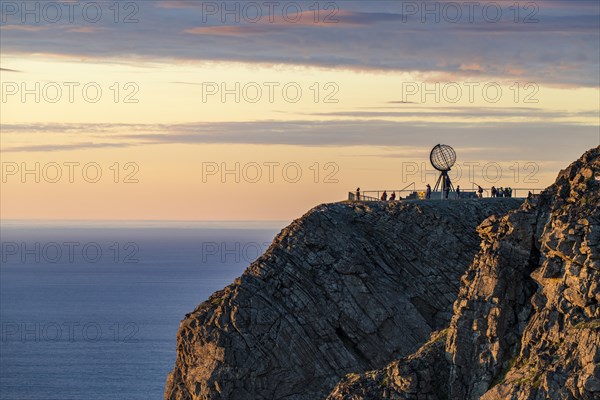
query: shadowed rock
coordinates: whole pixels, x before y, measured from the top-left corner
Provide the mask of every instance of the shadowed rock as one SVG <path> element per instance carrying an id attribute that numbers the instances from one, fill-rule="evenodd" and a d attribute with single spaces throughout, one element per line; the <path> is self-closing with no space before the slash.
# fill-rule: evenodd
<path id="1" fill-rule="evenodd" d="M 363 374 L 350 374 L 343 378 L 327 399 L 362 400 L 403 399 L 427 400 L 447 398 L 449 373 L 450 369 L 445 353 L 445 344 L 447 333 L 447 329 L 433 333 L 429 341 L 414 354 L 391 363 L 383 369 L 367 372 Z"/>
<path id="2" fill-rule="evenodd" d="M 431 332 L 447 326 L 452 314 L 452 304 L 457 296 L 460 279 L 480 246 L 475 227 L 489 215 L 506 213 L 522 204 L 516 199 L 473 200 L 388 203 L 377 202 L 357 204 L 343 203 L 318 206 L 283 230 L 263 256 L 251 265 L 233 284 L 214 294 L 182 320 L 177 339 L 177 357 L 174 369 L 167 379 L 165 399 L 311 399 L 324 398 L 344 374 L 383 367 L 391 361 L 415 351 L 427 340 Z"/>
<path id="3" fill-rule="evenodd" d="M 383 370 L 343 379 L 329 396 L 329 400 L 392 399 L 456 400 L 471 399 L 494 400 L 576 399 L 591 400 L 600 398 L 600 146 L 587 152 L 559 175 L 555 183 L 537 198 L 527 202 L 519 209 L 499 218 L 493 217 L 483 222 L 477 229 L 482 239 L 481 250 L 462 279 L 445 345 L 439 340 L 435 346 L 427 345 L 413 355 L 395 362 Z M 387 376 L 385 389 L 374 384 L 374 377 Z"/>

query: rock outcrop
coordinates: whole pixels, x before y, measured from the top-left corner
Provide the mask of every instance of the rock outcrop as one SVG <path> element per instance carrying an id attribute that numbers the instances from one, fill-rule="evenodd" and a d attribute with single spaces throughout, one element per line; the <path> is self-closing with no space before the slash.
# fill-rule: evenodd
<path id="1" fill-rule="evenodd" d="M 591 400 L 600 398 L 600 146 L 587 152 L 559 175 L 555 183 L 539 196 L 527 201 L 521 208 L 502 217 L 490 217 L 479 226 L 478 231 L 482 239 L 481 250 L 462 279 L 459 295 L 454 305 L 454 315 L 448 330 L 440 332 L 416 353 L 392 363 L 382 370 L 345 377 L 329 396 L 329 400 L 392 399 L 460 400 L 467 399 L 498 400 L 576 399 Z"/>
<path id="2" fill-rule="evenodd" d="M 283 230 L 263 256 L 251 265 L 233 284 L 214 294 L 182 320 L 177 339 L 177 356 L 174 369 L 167 379 L 165 400 L 215 399 L 227 400 L 246 399 L 308 400 L 323 399 L 344 375 L 383 367 L 392 360 L 408 355 L 425 343 L 432 332 L 448 326 L 452 315 L 452 305 L 458 294 L 460 280 L 480 246 L 475 227 L 488 217 L 518 208 L 522 201 L 515 199 L 486 199 L 481 200 L 351 203 L 341 203 L 318 206 Z"/>
<path id="3" fill-rule="evenodd" d="M 415 399 L 422 400 L 445 399 L 447 398 L 450 369 L 445 353 L 445 344 L 447 333 L 447 329 L 432 333 L 429 341 L 414 354 L 391 363 L 383 369 L 367 372 L 363 374 L 347 374 L 334 389 L 327 399 L 337 400 L 341 399 L 348 400 Z"/>

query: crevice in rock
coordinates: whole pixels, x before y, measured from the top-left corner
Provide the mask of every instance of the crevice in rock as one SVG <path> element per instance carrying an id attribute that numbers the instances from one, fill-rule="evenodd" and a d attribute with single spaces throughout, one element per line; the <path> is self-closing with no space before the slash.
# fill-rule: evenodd
<path id="1" fill-rule="evenodd" d="M 344 331 L 341 327 L 337 327 L 334 331 L 343 344 L 347 350 L 351 352 L 364 366 L 366 368 L 372 368 L 372 365 L 368 358 L 353 342 L 350 338 Z"/>

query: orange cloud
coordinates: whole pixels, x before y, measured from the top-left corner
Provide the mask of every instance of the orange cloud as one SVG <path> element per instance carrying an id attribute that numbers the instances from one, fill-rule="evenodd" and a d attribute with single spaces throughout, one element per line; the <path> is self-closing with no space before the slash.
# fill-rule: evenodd
<path id="1" fill-rule="evenodd" d="M 245 25 L 243 26 L 239 25 L 237 26 L 214 26 L 198 27 L 187 29 L 183 32 L 190 34 L 203 35 L 236 36 L 243 36 L 249 34 L 258 34 L 267 33 L 271 31 L 271 29 L 264 25 L 250 25 L 252 26 Z"/>
<path id="2" fill-rule="evenodd" d="M 484 70 L 483 66 L 479 65 L 481 64 L 474 63 L 470 63 L 472 64 L 461 64 L 459 68 L 461 71 L 472 72 L 483 72 Z"/>
<path id="3" fill-rule="evenodd" d="M 75 27 L 77 28 L 72 28 L 67 30 L 68 32 L 85 33 L 96 33 L 105 30 L 105 28 L 95 27 Z"/>
<path id="4" fill-rule="evenodd" d="M 38 25 L 34 26 L 30 25 L 7 25 L 3 26 L 0 26 L 0 30 L 8 30 L 19 31 L 36 32 L 45 30 L 50 29 L 46 26 Z"/>

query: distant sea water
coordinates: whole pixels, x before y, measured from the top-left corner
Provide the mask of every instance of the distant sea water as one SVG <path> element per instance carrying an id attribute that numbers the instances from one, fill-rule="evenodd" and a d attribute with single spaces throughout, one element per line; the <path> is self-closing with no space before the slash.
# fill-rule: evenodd
<path id="1" fill-rule="evenodd" d="M 283 222 L 255 223 L 157 223 L 153 222 L 115 223 L 50 222 L 42 223 L 3 221 L 1 226 L 0 303 L 0 399 L 13 400 L 108 400 L 112 399 L 143 400 L 163 398 L 165 380 L 174 363 L 176 354 L 176 333 L 181 319 L 214 292 L 230 284 L 260 253 L 264 252 L 274 237 L 287 223 Z"/>

